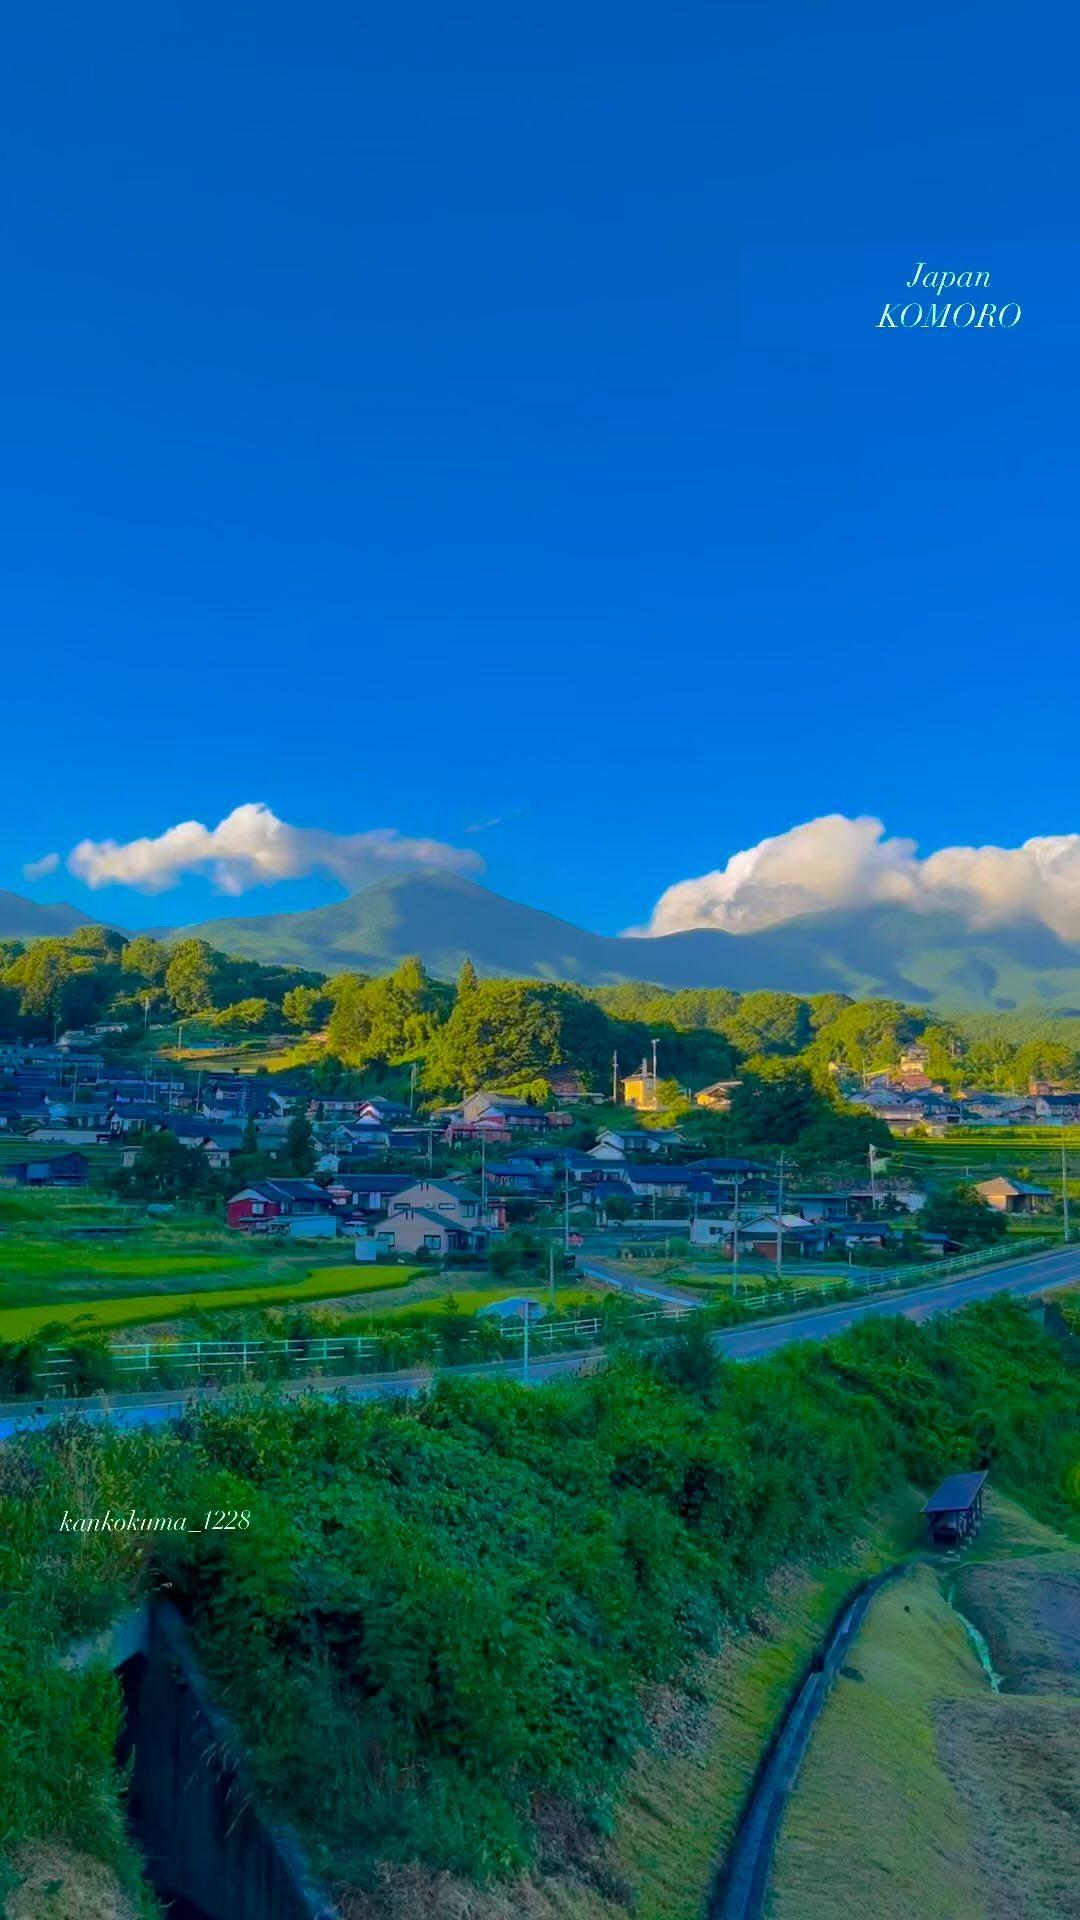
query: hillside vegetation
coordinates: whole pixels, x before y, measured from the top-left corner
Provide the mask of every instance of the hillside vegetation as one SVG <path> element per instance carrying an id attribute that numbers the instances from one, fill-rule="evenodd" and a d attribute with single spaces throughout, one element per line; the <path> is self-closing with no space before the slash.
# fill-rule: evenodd
<path id="1" fill-rule="evenodd" d="M 604 1880 L 606 1841 L 636 1755 L 655 1738 L 655 1689 L 692 1687 L 699 1662 L 751 1617 L 780 1567 L 847 1552 L 869 1509 L 908 1476 L 924 1483 L 943 1468 L 992 1460 L 1052 1517 L 1073 1514 L 1067 1474 L 1080 1442 L 1080 1375 L 1019 1306 L 1000 1301 L 919 1329 L 903 1321 L 867 1323 L 841 1340 L 740 1369 L 719 1362 L 693 1325 L 662 1345 L 651 1364 L 632 1358 L 531 1393 L 507 1383 L 453 1382 L 418 1402 L 360 1406 L 255 1396 L 153 1434 L 59 1428 L 5 1448 L 0 1459 L 0 1580 L 7 1592 L 4 1683 L 48 1665 L 50 1649 L 150 1583 L 167 1580 L 189 1614 L 203 1658 L 251 1747 L 260 1793 L 299 1823 L 325 1876 L 365 1901 L 403 1875 L 453 1874 L 466 1883 L 541 1876 L 556 1832 L 575 1832 L 582 1873 Z M 10 1847 L 43 1833 L 77 1846 L 105 1792 L 110 1718 L 100 1701 L 88 1721 L 90 1677 L 58 1675 L 42 1702 L 24 1698 L 16 1766 L 10 1716 L 0 1730 L 0 1827 Z M 158 1538 L 60 1533 L 61 1514 L 131 1507 L 196 1515 L 224 1506 L 250 1516 L 236 1533 Z M 71 1774 L 86 1784 L 59 1805 L 50 1782 Z M 38 1746 L 50 1754 L 46 1776 L 28 1760 Z"/>

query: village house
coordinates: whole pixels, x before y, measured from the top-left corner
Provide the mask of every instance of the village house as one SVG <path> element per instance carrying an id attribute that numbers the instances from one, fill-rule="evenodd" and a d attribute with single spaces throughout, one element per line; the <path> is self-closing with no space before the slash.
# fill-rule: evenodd
<path id="1" fill-rule="evenodd" d="M 728 1112 L 731 1107 L 733 1093 L 742 1083 L 739 1079 L 719 1080 L 699 1090 L 694 1097 L 694 1102 L 698 1106 L 714 1112 Z"/>
<path id="2" fill-rule="evenodd" d="M 479 1193 L 454 1181 L 428 1179 L 416 1181 L 390 1198 L 387 1219 L 376 1231 L 376 1239 L 385 1247 L 411 1254 L 422 1251 L 437 1255 L 484 1250 L 505 1222 L 502 1199 L 496 1197 L 485 1205 Z"/>
<path id="3" fill-rule="evenodd" d="M 1030 1124 L 1035 1120 L 1035 1104 L 1032 1098 L 973 1089 L 959 1093 L 958 1100 L 965 1127 L 980 1123 L 997 1126 L 1007 1125 Z"/>
<path id="4" fill-rule="evenodd" d="M 694 1171 L 707 1174 L 728 1201 L 733 1204 L 736 1193 L 743 1200 L 751 1201 L 769 1197 L 775 1199 L 776 1174 L 763 1163 L 740 1157 L 725 1157 L 709 1156 L 688 1163 Z"/>
<path id="5" fill-rule="evenodd" d="M 386 1129 L 373 1123 L 356 1120 L 348 1122 L 315 1122 L 313 1129 L 313 1138 L 325 1164 L 331 1170 L 337 1170 L 343 1159 L 361 1158 L 387 1153 L 390 1148 L 390 1134 Z"/>
<path id="6" fill-rule="evenodd" d="M 356 1105 L 356 1117 L 359 1121 L 387 1128 L 410 1121 L 412 1117 L 411 1110 L 406 1104 L 380 1096 L 361 1097 Z"/>
<path id="7" fill-rule="evenodd" d="M 602 1104 L 607 1096 L 603 1090 L 593 1091 L 586 1087 L 582 1074 L 575 1068 L 567 1066 L 557 1066 L 545 1070 L 536 1077 L 544 1080 L 548 1086 L 551 1098 L 558 1104 L 572 1105 L 585 1103 Z"/>
<path id="8" fill-rule="evenodd" d="M 488 1163 L 486 1171 L 487 1186 L 496 1192 L 519 1196 L 548 1197 L 554 1193 L 554 1183 L 550 1172 L 545 1172 L 518 1162 L 510 1161 L 503 1163 Z"/>
<path id="9" fill-rule="evenodd" d="M 1080 1116 L 1080 1092 L 1075 1091 L 1048 1091 L 1037 1094 L 1034 1099 L 1035 1118 L 1042 1123 L 1059 1125 L 1074 1124 Z"/>
<path id="10" fill-rule="evenodd" d="M 682 1200 L 696 1206 L 711 1206 L 716 1204 L 718 1196 L 710 1175 L 691 1167 L 674 1165 L 662 1162 L 654 1164 L 623 1162 L 613 1169 L 635 1199 L 662 1200 Z"/>
<path id="11" fill-rule="evenodd" d="M 764 1213 L 742 1218 L 737 1223 L 732 1219 L 696 1219 L 691 1222 L 689 1237 L 693 1245 L 712 1246 L 730 1253 L 737 1232 L 739 1253 L 771 1259 L 776 1255 L 778 1232 L 782 1237 L 782 1253 L 804 1257 L 824 1251 L 828 1238 L 828 1230 L 823 1224 L 806 1221 L 800 1214 L 785 1211 L 783 1215 Z"/>
<path id="12" fill-rule="evenodd" d="M 0 1184 L 37 1187 L 82 1187 L 88 1183 L 90 1163 L 86 1155 L 80 1152 L 69 1153 L 6 1163 L 0 1169 Z"/>
<path id="13" fill-rule="evenodd" d="M 683 1136 L 674 1129 L 619 1129 L 603 1128 L 598 1133 L 596 1144 L 588 1152 L 590 1158 L 599 1161 L 620 1161 L 635 1153 L 658 1155 L 674 1145 L 681 1144 Z"/>
<path id="14" fill-rule="evenodd" d="M 227 1222 L 230 1228 L 250 1232 L 266 1231 L 280 1223 L 298 1237 L 310 1232 L 320 1235 L 337 1233 L 337 1223 L 328 1194 L 314 1182 L 303 1179 L 282 1178 L 253 1182 L 229 1198 L 226 1208 Z M 323 1219 L 330 1219 L 328 1228 L 319 1224 Z"/>
<path id="15" fill-rule="evenodd" d="M 186 1148 L 198 1148 L 203 1152 L 209 1165 L 216 1170 L 227 1169 L 234 1154 L 240 1151 L 243 1141 L 242 1130 L 226 1126 L 214 1126 L 204 1120 L 179 1119 L 165 1116 L 158 1125 L 142 1127 L 143 1136 L 149 1132 L 171 1132 Z M 132 1132 L 127 1137 L 121 1152 L 121 1164 L 128 1168 L 135 1165 L 145 1140 Z"/>
<path id="16" fill-rule="evenodd" d="M 813 1222 L 828 1222 L 849 1221 L 853 1212 L 853 1196 L 849 1190 L 838 1190 L 830 1192 L 792 1192 L 790 1196 L 792 1206 L 798 1209 L 804 1218 Z"/>
<path id="17" fill-rule="evenodd" d="M 648 1111 L 657 1111 L 659 1104 L 658 1093 L 659 1077 L 648 1068 L 647 1063 L 643 1058 L 639 1070 L 623 1077 L 623 1098 L 626 1105 L 637 1110 Z"/>
<path id="18" fill-rule="evenodd" d="M 552 1124 L 565 1124 L 565 1117 L 551 1115 L 527 1101 L 510 1095 L 481 1091 L 466 1097 L 461 1108 L 461 1118 L 465 1125 L 489 1124 L 511 1131 L 544 1131 Z"/>
<path id="19" fill-rule="evenodd" d="M 417 1177 L 412 1173 L 378 1172 L 374 1170 L 338 1171 L 326 1190 L 335 1208 L 368 1217 L 385 1214 L 393 1198 L 415 1186 Z"/>
<path id="20" fill-rule="evenodd" d="M 975 1184 L 975 1190 L 986 1205 L 997 1211 L 1011 1215 L 1032 1214 L 1042 1210 L 1042 1203 L 1053 1200 L 1052 1191 L 1044 1187 L 1006 1176 L 998 1176 Z"/>
<path id="21" fill-rule="evenodd" d="M 563 1178 L 565 1172 L 574 1183 L 585 1183 L 602 1177 L 602 1170 L 590 1154 L 575 1148 L 549 1146 L 517 1146 L 505 1164 L 514 1168 L 523 1168 L 535 1172 L 552 1183 Z"/>

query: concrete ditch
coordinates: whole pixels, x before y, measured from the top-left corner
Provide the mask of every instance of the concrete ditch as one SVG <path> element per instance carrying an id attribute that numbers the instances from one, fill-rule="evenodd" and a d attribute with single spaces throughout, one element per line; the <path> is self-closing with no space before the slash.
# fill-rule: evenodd
<path id="1" fill-rule="evenodd" d="M 132 1609 L 99 1634 L 71 1646 L 65 1664 L 78 1666 L 101 1659 L 114 1669 L 123 1689 L 125 1714 L 117 1762 L 131 1768 L 127 1817 L 152 1887 L 184 1920 L 340 1920 L 339 1911 L 317 1885 L 297 1837 L 283 1825 L 266 1820 L 255 1806 L 238 1732 L 210 1695 L 181 1615 L 170 1602 L 159 1602 Z"/>
<path id="2" fill-rule="evenodd" d="M 895 1566 L 863 1583 L 844 1605 L 791 1700 L 761 1762 L 734 1841 L 718 1878 L 708 1910 L 708 1920 L 762 1920 L 776 1840 L 788 1799 L 834 1678 L 844 1665 L 873 1597 L 904 1569 Z"/>

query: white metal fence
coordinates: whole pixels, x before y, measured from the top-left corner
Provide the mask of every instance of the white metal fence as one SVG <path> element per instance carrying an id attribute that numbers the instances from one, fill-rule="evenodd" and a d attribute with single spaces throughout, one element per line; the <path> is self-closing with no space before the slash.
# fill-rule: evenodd
<path id="1" fill-rule="evenodd" d="M 137 1386 L 138 1380 L 166 1371 L 188 1376 L 191 1381 L 221 1373 L 284 1375 L 327 1370 L 361 1373 L 374 1367 L 393 1345 L 393 1335 L 311 1337 L 276 1340 L 111 1341 L 107 1351 L 113 1373 Z M 846 1297 L 909 1287 L 928 1279 L 938 1280 L 960 1275 L 1034 1250 L 1049 1251 L 1044 1236 L 913 1266 L 843 1274 L 831 1282 L 740 1293 L 736 1298 L 744 1315 L 754 1318 L 826 1303 L 839 1293 Z M 529 1342 L 534 1351 L 602 1343 L 606 1334 L 682 1318 L 709 1305 L 709 1301 L 666 1300 L 653 1308 L 611 1318 L 601 1314 L 565 1320 L 553 1318 L 529 1322 Z M 41 1369 L 43 1389 L 64 1392 L 77 1358 L 69 1347 L 46 1348 Z M 498 1327 L 499 1343 L 523 1344 L 525 1323 L 520 1318 Z M 631 1285 L 625 1286 L 624 1297 L 631 1297 Z M 497 1357 L 498 1348 L 493 1344 L 490 1357 Z"/>

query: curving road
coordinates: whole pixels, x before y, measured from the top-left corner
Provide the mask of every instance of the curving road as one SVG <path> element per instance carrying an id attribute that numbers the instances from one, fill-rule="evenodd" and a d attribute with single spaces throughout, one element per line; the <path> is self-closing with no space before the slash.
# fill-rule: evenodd
<path id="1" fill-rule="evenodd" d="M 888 1292 L 721 1332 L 715 1336 L 716 1349 L 736 1361 L 761 1358 L 795 1342 L 826 1340 L 865 1319 L 900 1315 L 917 1322 L 1005 1292 L 1023 1298 L 1057 1287 L 1080 1284 L 1080 1250 L 1079 1246 L 1029 1257 L 955 1279 L 932 1283 L 905 1291 Z M 32 1409 L 12 1403 L 0 1409 L 0 1440 L 71 1413 L 91 1418 L 113 1417 L 129 1425 L 152 1425 L 177 1416 L 196 1401 L 220 1399 L 222 1390 L 195 1390 L 186 1394 L 171 1390 L 153 1394 L 100 1396 L 96 1400 L 57 1402 Z M 360 1401 L 386 1394 L 412 1395 L 428 1389 L 436 1375 L 431 1368 L 401 1372 L 330 1379 L 320 1377 L 290 1382 L 286 1391 L 297 1394 L 307 1391 L 341 1392 Z M 529 1361 L 529 1385 L 598 1364 L 603 1352 L 590 1349 L 554 1355 L 538 1355 Z M 515 1360 L 444 1369 L 442 1373 L 463 1377 L 523 1378 L 523 1363 Z M 615 1270 L 601 1270 L 601 1262 L 583 1262 L 581 1270 L 612 1283 L 619 1279 Z M 649 1298 L 687 1304 L 687 1296 L 673 1293 L 649 1283 Z"/>

